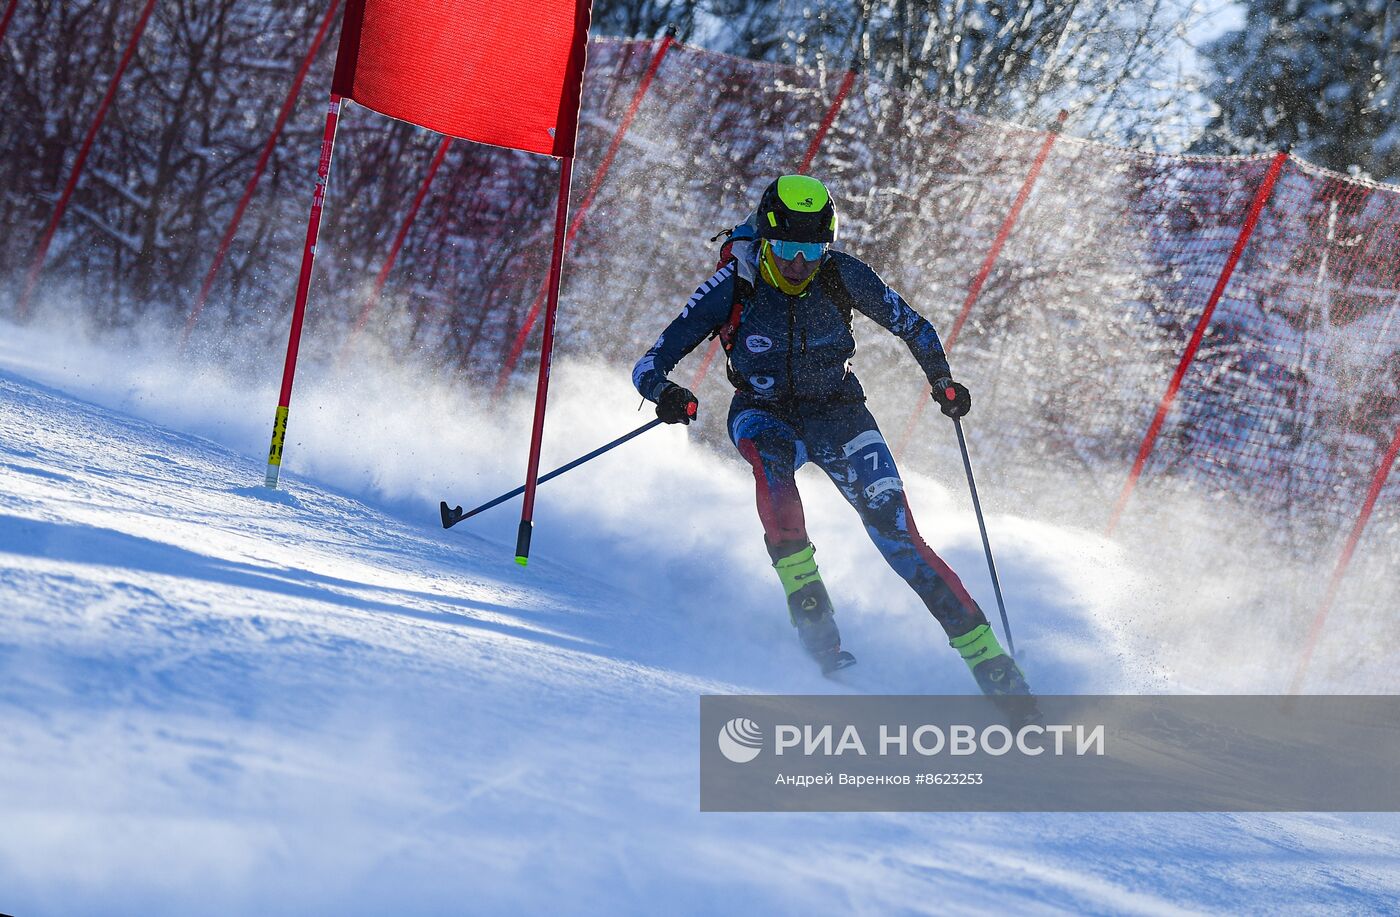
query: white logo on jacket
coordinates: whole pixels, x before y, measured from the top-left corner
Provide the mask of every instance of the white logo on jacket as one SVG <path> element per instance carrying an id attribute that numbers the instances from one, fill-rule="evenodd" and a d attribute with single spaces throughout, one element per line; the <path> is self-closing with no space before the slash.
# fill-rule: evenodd
<path id="1" fill-rule="evenodd" d="M 727 264 L 721 268 L 698 288 L 683 308 L 680 314 L 681 319 L 688 317 L 691 309 L 708 293 L 734 272 L 734 264 Z"/>
<path id="2" fill-rule="evenodd" d="M 762 335 L 751 335 L 746 338 L 745 343 L 748 350 L 752 353 L 762 353 L 771 349 L 773 345 L 772 340 Z"/>

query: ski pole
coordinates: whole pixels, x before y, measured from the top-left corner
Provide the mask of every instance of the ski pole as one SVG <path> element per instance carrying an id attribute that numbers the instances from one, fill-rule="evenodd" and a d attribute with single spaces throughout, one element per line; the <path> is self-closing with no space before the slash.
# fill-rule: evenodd
<path id="1" fill-rule="evenodd" d="M 1009 655 L 1015 657 L 1014 642 L 1010 631 L 1008 618 L 990 545 L 970 462 L 968 450 L 959 417 L 953 417 L 964 466 L 969 485 L 972 501 L 978 524 L 990 574 L 1007 641 Z"/>
<path id="2" fill-rule="evenodd" d="M 541 484 L 597 457 L 662 423 L 658 418 L 538 478 L 537 484 Z M 461 521 L 524 493 L 526 487 L 522 485 L 513 490 L 475 508 L 464 512 L 460 506 L 450 508 L 445 501 L 440 502 L 440 511 L 443 528 L 447 529 Z"/>

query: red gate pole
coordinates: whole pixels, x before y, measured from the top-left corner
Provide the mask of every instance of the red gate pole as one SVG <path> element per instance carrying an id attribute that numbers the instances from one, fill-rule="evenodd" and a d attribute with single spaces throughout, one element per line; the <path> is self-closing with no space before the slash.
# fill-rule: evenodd
<path id="1" fill-rule="evenodd" d="M 192 307 L 182 334 L 181 347 L 183 349 L 206 304 L 216 277 L 227 254 L 248 205 L 267 167 L 276 144 L 293 110 L 306 76 L 339 8 L 340 0 L 333 0 L 325 15 L 303 60 L 285 99 L 272 131 L 268 138 L 217 250 L 212 264 L 203 282 L 199 295 Z"/>
<path id="2" fill-rule="evenodd" d="M 1289 694 L 1298 694 L 1325 622 L 1367 523 L 1400 451 L 1400 427 L 1396 433 L 1373 478 L 1362 508 L 1345 544 L 1332 574 L 1326 594 L 1310 628 L 1299 664 L 1289 689 Z"/>
<path id="3" fill-rule="evenodd" d="M 1285 151 L 1275 155 L 1253 199 L 1240 232 L 1205 306 L 1198 322 L 1145 435 L 1136 459 L 1107 525 L 1106 534 L 1110 535 L 1114 533 L 1181 385 L 1184 377 L 1194 359 L 1218 303 L 1226 289 L 1289 154 Z"/>
<path id="4" fill-rule="evenodd" d="M 536 391 L 536 398 L 521 521 L 519 525 L 515 560 L 523 566 L 528 562 L 533 516 L 549 378 L 551 366 L 555 319 L 562 276 L 562 264 L 566 239 L 570 184 L 573 159 L 571 155 L 562 158 L 555 226 L 555 236 L 548 281 L 548 293 L 543 330 L 543 339 Z"/>
<path id="5" fill-rule="evenodd" d="M 278 482 L 288 414 L 299 346 L 312 273 L 323 206 L 326 193 L 342 97 L 333 92 L 330 96 L 318 168 L 305 241 L 278 404 L 276 412 L 265 480 L 266 487 L 276 489 Z"/>
<path id="6" fill-rule="evenodd" d="M 669 49 L 675 44 L 675 28 L 670 28 L 649 64 L 625 114 L 621 121 L 590 185 L 580 202 L 574 218 L 567 231 L 566 241 L 571 241 L 576 235 L 589 208 L 611 165 L 651 83 Z M 520 358 L 547 294 L 547 288 L 542 288 L 532 304 L 513 341 L 511 349 L 501 368 L 492 397 L 497 399 L 503 394 L 510 377 Z"/>
<path id="7" fill-rule="evenodd" d="M 371 314 L 377 306 L 388 278 L 409 232 L 429 191 L 436 174 L 444 160 L 452 141 L 452 137 L 444 137 L 438 147 L 427 172 L 376 279 L 375 284 L 339 354 L 338 360 L 343 361 L 355 340 L 365 327 Z"/>
<path id="8" fill-rule="evenodd" d="M 18 305 L 19 318 L 27 317 L 30 302 L 54 235 L 79 180 L 97 134 L 116 95 L 122 78 L 135 52 L 155 5 L 155 0 L 147 0 L 129 41 L 76 157 L 71 173 L 56 206 L 31 265 Z"/>
<path id="9" fill-rule="evenodd" d="M 0 20 L 0 40 L 2 40 L 7 30 L 16 8 L 18 0 L 9 0 L 4 13 Z"/>
<path id="10" fill-rule="evenodd" d="M 960 312 L 951 328 L 945 343 L 945 350 L 951 349 L 982 290 L 1032 191 L 1050 151 L 1062 131 L 1068 112 L 1061 109 L 1054 125 L 1051 126 L 1011 207 L 969 288 Z M 917 403 L 906 424 L 894 453 L 897 457 L 902 456 L 910 441 L 917 423 L 931 399 L 931 387 L 926 385 L 923 396 Z"/>
<path id="11" fill-rule="evenodd" d="M 814 159 L 824 139 L 834 122 L 853 84 L 858 72 L 858 65 L 854 62 L 846 72 L 831 105 L 828 108 L 799 166 L 797 174 L 807 174 Z M 711 342 L 693 378 L 690 388 L 694 390 L 698 388 L 706 376 L 720 346 L 720 340 L 716 336 Z"/>

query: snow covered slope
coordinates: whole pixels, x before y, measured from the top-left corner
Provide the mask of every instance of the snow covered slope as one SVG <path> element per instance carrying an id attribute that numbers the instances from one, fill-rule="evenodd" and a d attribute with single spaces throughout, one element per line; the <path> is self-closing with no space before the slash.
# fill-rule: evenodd
<path id="1" fill-rule="evenodd" d="M 697 697 L 704 692 L 968 692 L 972 683 L 907 590 L 883 568 L 839 498 L 808 485 L 812 524 L 858 666 L 843 685 L 820 678 L 797 650 L 760 548 L 744 467 L 717 461 L 678 430 L 661 430 L 543 489 L 534 557 L 526 570 L 511 561 L 512 508 L 505 507 L 444 533 L 436 523 L 436 495 L 468 502 L 513 487 L 523 452 L 516 423 L 396 378 L 346 379 L 308 369 L 294 407 L 284 492 L 258 487 L 271 394 L 145 351 L 122 356 L 7 326 L 0 335 L 0 849 L 0 911 L 16 914 L 365 913 L 737 913 L 1262 912 L 1293 903 L 1338 913 L 1384 910 L 1400 896 L 1400 822 L 1391 816 L 703 815 L 698 812 Z M 997 517 L 1007 594 L 1021 597 L 1016 625 L 1032 679 L 1045 691 L 1129 690 L 1169 685 L 1142 661 L 1119 610 L 1140 579 L 1109 546 L 1081 532 Z M 635 425 L 624 380 L 560 388 L 547 467 Z M 986 601 L 975 529 L 957 497 L 917 478 L 910 483 L 925 531 Z M 1117 666 L 1094 662 L 1106 643 Z"/>

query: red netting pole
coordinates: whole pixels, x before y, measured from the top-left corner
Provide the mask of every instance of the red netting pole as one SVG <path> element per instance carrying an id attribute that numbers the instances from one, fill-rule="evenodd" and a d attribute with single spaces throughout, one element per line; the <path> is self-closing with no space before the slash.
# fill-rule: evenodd
<path id="1" fill-rule="evenodd" d="M 548 293 L 543 330 L 543 339 L 537 383 L 535 408 L 521 520 L 519 525 L 515 560 L 523 566 L 528 560 L 532 529 L 532 522 L 552 355 L 555 319 L 562 276 L 562 264 L 565 246 L 570 184 L 573 156 L 561 158 L 561 171 L 556 214 L 554 243 L 548 282 Z"/>
<path id="2" fill-rule="evenodd" d="M 1054 125 L 1050 128 L 1012 205 L 970 286 L 961 309 L 944 343 L 945 350 L 951 349 L 982 290 L 1032 191 L 1052 147 L 1062 131 L 1068 112 L 1061 109 Z M 931 399 L 931 386 L 927 386 L 906 423 L 895 451 L 896 456 L 902 456 L 909 443 L 918 422 Z"/>
<path id="3" fill-rule="evenodd" d="M 857 69 L 854 65 L 846 71 L 832 104 L 828 108 L 798 168 L 798 174 L 807 174 L 813 161 L 852 87 L 857 74 Z M 698 389 L 714 360 L 720 347 L 720 342 L 717 336 L 711 342 L 694 376 L 690 386 L 692 390 Z"/>
<path id="4" fill-rule="evenodd" d="M 115 97 L 124 74 L 134 54 L 154 8 L 155 0 L 147 0 L 120 61 L 81 146 L 64 189 L 60 196 L 32 263 L 18 305 L 18 313 L 21 318 L 27 317 L 29 304 L 55 233 L 79 180 L 97 134 Z"/>
<path id="5" fill-rule="evenodd" d="M 573 220 L 567 230 L 566 241 L 571 241 L 575 236 L 635 117 L 651 83 L 669 49 L 675 44 L 675 32 L 672 28 L 666 34 L 648 66 L 625 114 L 619 125 L 592 181 L 579 204 Z M 508 384 L 509 379 L 522 354 L 547 293 L 547 288 L 543 286 L 532 304 L 513 341 L 511 348 L 501 368 L 492 398 L 499 398 Z"/>
<path id="6" fill-rule="evenodd" d="M 698 389 L 706 376 L 711 365 L 714 360 L 721 345 L 719 338 L 715 337 L 711 342 L 690 384 L 690 388 L 693 392 Z"/>
<path id="7" fill-rule="evenodd" d="M 0 20 L 0 40 L 3 40 L 11 20 L 16 9 L 18 0 L 9 0 L 4 13 Z"/>
<path id="8" fill-rule="evenodd" d="M 828 108 L 798 168 L 798 174 L 806 174 L 822 143 L 834 122 L 844 102 L 852 87 L 857 74 L 856 68 L 853 64 L 846 72 L 831 105 Z"/>
<path id="9" fill-rule="evenodd" d="M 1345 544 L 1332 575 L 1323 601 L 1311 625 L 1300 661 L 1289 690 L 1289 694 L 1298 694 L 1326 619 L 1331 609 L 1351 560 L 1376 503 L 1400 451 L 1400 427 L 1396 433 L 1373 478 L 1362 508 Z"/>
<path id="10" fill-rule="evenodd" d="M 280 468 L 296 364 L 314 262 L 317 241 L 342 100 L 340 95 L 332 93 L 330 97 L 299 276 L 281 387 L 268 460 L 265 483 L 268 488 L 276 488 L 280 474 Z"/>
<path id="11" fill-rule="evenodd" d="M 438 147 L 427 172 L 379 273 L 372 291 L 357 318 L 356 322 L 340 352 L 339 359 L 343 360 L 355 340 L 367 324 L 369 317 L 378 304 L 390 273 L 434 179 L 450 147 L 452 138 L 444 137 Z"/>
<path id="12" fill-rule="evenodd" d="M 214 259 L 189 314 L 182 336 L 181 347 L 185 345 L 206 304 L 216 277 L 225 259 L 245 212 L 268 165 L 275 146 L 294 108 L 305 78 L 333 22 L 341 0 L 332 1 L 296 74 L 274 125 L 215 254 Z"/>
<path id="13" fill-rule="evenodd" d="M 1216 307 L 1224 293 L 1288 156 L 1287 152 L 1279 152 L 1273 159 L 1253 199 L 1240 232 L 1213 290 L 1145 435 L 1136 459 L 1110 518 L 1106 531 L 1110 536 L 1114 532 L 1150 454 L 1185 375 L 1195 357 Z"/>

